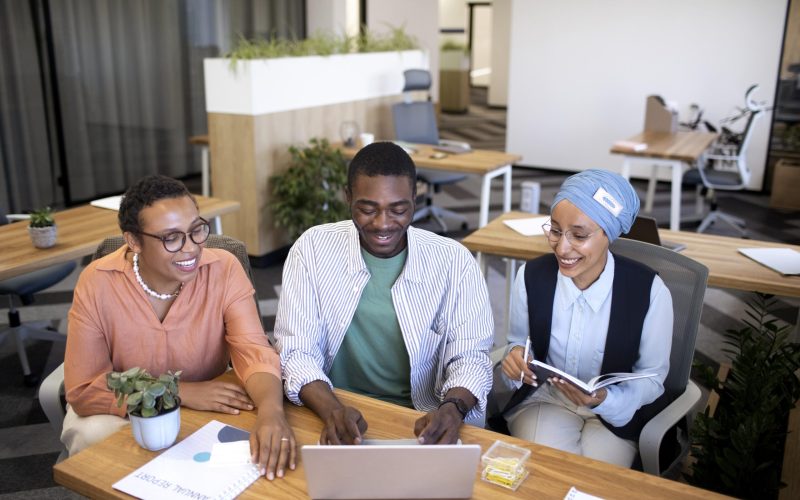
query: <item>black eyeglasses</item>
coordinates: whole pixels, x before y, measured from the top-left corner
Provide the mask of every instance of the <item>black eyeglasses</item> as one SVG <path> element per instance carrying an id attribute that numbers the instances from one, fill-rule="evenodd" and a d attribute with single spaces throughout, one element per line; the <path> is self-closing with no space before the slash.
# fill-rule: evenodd
<path id="1" fill-rule="evenodd" d="M 192 228 L 188 233 L 180 231 L 174 231 L 164 235 L 157 235 L 139 231 L 139 234 L 149 236 L 161 240 L 165 250 L 171 253 L 179 252 L 185 246 L 187 235 L 195 244 L 199 245 L 203 243 L 207 240 L 210 233 L 210 225 L 205 219 L 200 218 L 201 223 Z"/>

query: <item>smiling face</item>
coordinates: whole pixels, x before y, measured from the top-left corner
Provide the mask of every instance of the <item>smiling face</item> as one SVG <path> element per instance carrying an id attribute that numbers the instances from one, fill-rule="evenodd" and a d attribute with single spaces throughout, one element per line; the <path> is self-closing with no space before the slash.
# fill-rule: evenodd
<path id="1" fill-rule="evenodd" d="M 550 245 L 556 255 L 560 272 L 564 275 L 571 278 L 579 289 L 584 290 L 597 280 L 604 269 L 606 263 L 609 244 L 608 238 L 595 222 L 568 200 L 563 200 L 554 207 L 551 216 L 551 229 L 565 233 L 569 230 L 573 236 L 573 243 L 564 233 L 557 243 L 550 241 Z"/>
<path id="2" fill-rule="evenodd" d="M 407 247 L 407 230 L 413 219 L 415 209 L 412 182 L 407 176 L 391 176 L 378 175 L 374 176 L 358 175 L 353 181 L 350 190 L 346 193 L 352 219 L 359 232 L 361 246 L 372 255 L 382 258 L 394 257 Z"/>
<path id="3" fill-rule="evenodd" d="M 124 235 L 129 246 L 134 252 L 139 253 L 139 264 L 141 277 L 149 287 L 161 293 L 170 293 L 183 283 L 190 281 L 196 277 L 203 246 L 194 243 L 188 236 L 182 249 L 174 253 L 168 252 L 160 239 L 145 235 L 126 232 Z M 152 235 L 165 236 L 175 231 L 190 232 L 204 222 L 200 219 L 197 207 L 191 198 L 184 196 L 176 198 L 167 198 L 159 200 L 141 210 L 139 216 L 141 231 Z"/>

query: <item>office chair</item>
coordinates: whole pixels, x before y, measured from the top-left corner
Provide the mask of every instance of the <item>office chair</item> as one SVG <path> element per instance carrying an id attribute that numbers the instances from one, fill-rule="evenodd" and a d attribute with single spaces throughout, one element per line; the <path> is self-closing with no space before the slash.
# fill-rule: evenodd
<path id="1" fill-rule="evenodd" d="M 664 392 L 657 400 L 641 409 L 648 420 L 639 437 L 639 456 L 632 466 L 650 474 L 675 477 L 680 471 L 682 461 L 689 451 L 688 429 L 691 422 L 689 413 L 701 398 L 701 391 L 689 378 L 694 355 L 696 339 L 707 281 L 708 269 L 703 265 L 684 255 L 666 248 L 634 240 L 619 238 L 609 247 L 613 254 L 627 257 L 648 266 L 657 272 L 671 292 L 674 313 L 669 371 L 664 382 Z M 487 404 L 487 415 L 497 415 L 504 408 L 514 391 L 500 377 L 501 370 L 500 365 L 506 350 L 504 346 L 492 351 L 491 356 L 494 367 L 494 385 Z"/>
<path id="2" fill-rule="evenodd" d="M 429 96 L 426 101 L 411 101 L 411 91 L 429 91 L 431 84 L 431 76 L 427 70 L 411 69 L 404 72 L 405 84 L 403 90 L 404 101 L 393 105 L 392 110 L 396 139 L 402 141 L 411 143 L 441 145 L 434 108 Z M 433 193 L 440 191 L 443 185 L 456 183 L 466 179 L 466 175 L 457 173 L 419 168 L 417 172 L 417 178 L 426 184 L 425 201 L 424 205 L 415 212 L 413 222 L 428 217 L 433 218 L 446 234 L 448 229 L 444 219 L 446 217 L 460 221 L 462 229 L 468 229 L 467 219 L 462 215 L 438 206 L 433 203 Z M 452 146 L 456 144 L 451 142 L 446 144 Z"/>
<path id="3" fill-rule="evenodd" d="M 34 294 L 55 285 L 71 273 L 76 265 L 75 261 L 50 266 L 24 275 L 0 281 L 0 295 L 7 295 L 9 307 L 8 314 L 8 327 L 0 331 L 0 342 L 4 341 L 6 337 L 11 336 L 15 339 L 17 353 L 22 367 L 24 384 L 29 387 L 33 387 L 39 382 L 40 374 L 32 373 L 24 343 L 27 339 L 66 342 L 66 336 L 53 329 L 51 321 L 42 321 L 22 323 L 19 311 L 15 305 L 14 296 L 18 297 L 22 304 L 27 306 L 34 302 Z M 20 220 L 25 217 L 7 216 L 0 208 L 0 225 L 5 225 L 9 219 Z"/>
<path id="4" fill-rule="evenodd" d="M 683 183 L 698 185 L 698 211 L 702 213 L 703 191 L 706 191 L 705 197 L 710 201 L 710 209 L 699 225 L 697 232 L 703 232 L 716 222 L 721 221 L 730 225 L 742 236 L 746 236 L 745 220 L 722 212 L 718 208 L 715 192 L 719 190 L 731 191 L 744 189 L 750 181 L 751 173 L 747 165 L 747 151 L 756 122 L 768 108 L 762 103 L 754 102 L 752 95 L 759 85 L 752 85 L 745 94 L 745 106 L 738 115 L 727 120 L 731 122 L 740 118 L 746 118 L 745 126 L 741 133 L 737 134 L 725 128 L 717 141 L 712 145 L 711 152 L 699 160 L 697 168 L 688 170 L 683 176 Z"/>
<path id="5" fill-rule="evenodd" d="M 63 363 L 45 378 L 39 389 L 39 399 L 42 409 L 55 432 L 60 436 L 62 431 L 64 417 L 66 412 L 62 400 L 64 393 L 64 367 Z M 244 243 L 229 236 L 210 234 L 205 244 L 206 248 L 221 248 L 233 254 L 240 262 L 255 289 L 255 283 L 253 277 L 247 252 Z M 124 239 L 121 235 L 107 238 L 99 245 L 93 255 L 92 260 L 98 259 L 115 251 L 124 244 Z M 258 301 L 257 294 L 253 293 L 258 313 L 261 319 L 261 313 Z M 57 461 L 66 458 L 66 449 L 62 449 Z M 271 337 L 270 342 L 275 343 Z"/>

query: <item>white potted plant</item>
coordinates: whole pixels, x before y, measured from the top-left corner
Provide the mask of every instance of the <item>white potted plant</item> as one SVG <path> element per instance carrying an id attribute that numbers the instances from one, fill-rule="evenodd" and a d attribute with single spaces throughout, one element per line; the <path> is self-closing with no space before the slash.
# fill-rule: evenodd
<path id="1" fill-rule="evenodd" d="M 403 70 L 411 68 L 428 68 L 428 55 L 418 48 L 417 42 L 401 28 L 393 28 L 390 33 L 382 35 L 368 32 L 357 37 L 330 35 L 318 33 L 304 40 L 288 41 L 275 39 L 263 40 L 240 39 L 233 50 L 224 58 L 208 58 L 204 60 L 206 112 L 255 116 L 286 111 L 390 96 L 400 94 L 404 85 Z"/>
<path id="2" fill-rule="evenodd" d="M 52 215 L 52 211 L 50 207 L 45 208 L 33 211 L 30 215 L 30 221 L 28 231 L 33 244 L 36 248 L 48 248 L 55 245 L 57 236 L 57 228 Z"/>
<path id="3" fill-rule="evenodd" d="M 123 372 L 110 372 L 107 376 L 107 384 L 117 398 L 118 407 L 126 404 L 134 437 L 138 444 L 147 450 L 156 451 L 171 446 L 176 440 L 180 427 L 180 399 L 178 393 L 178 382 L 182 371 L 162 373 L 157 379 L 141 368 L 135 367 Z"/>

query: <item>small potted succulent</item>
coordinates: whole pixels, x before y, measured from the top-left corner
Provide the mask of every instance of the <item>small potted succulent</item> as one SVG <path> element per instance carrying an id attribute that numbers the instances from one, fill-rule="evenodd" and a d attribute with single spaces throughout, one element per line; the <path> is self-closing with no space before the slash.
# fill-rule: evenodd
<path id="1" fill-rule="evenodd" d="M 152 451 L 160 450 L 170 446 L 175 442 L 180 428 L 180 399 L 178 393 L 178 383 L 181 372 L 170 372 L 154 377 L 142 368 L 135 367 L 123 372 L 111 372 L 107 374 L 107 386 L 116 394 L 118 407 L 122 407 L 123 403 L 127 405 L 127 412 L 130 419 L 134 438 L 142 447 Z"/>
<path id="2" fill-rule="evenodd" d="M 48 248 L 54 246 L 56 242 L 57 232 L 57 228 L 52 215 L 52 211 L 50 207 L 45 208 L 33 211 L 30 215 L 30 221 L 28 229 L 31 239 L 35 247 L 40 248 Z"/>

